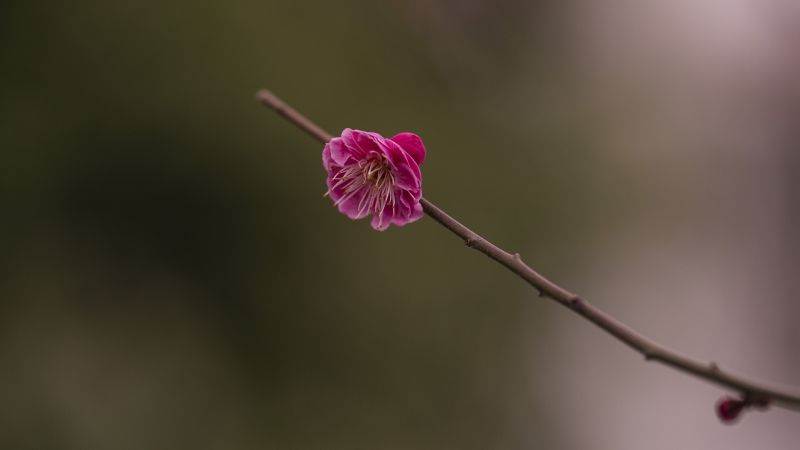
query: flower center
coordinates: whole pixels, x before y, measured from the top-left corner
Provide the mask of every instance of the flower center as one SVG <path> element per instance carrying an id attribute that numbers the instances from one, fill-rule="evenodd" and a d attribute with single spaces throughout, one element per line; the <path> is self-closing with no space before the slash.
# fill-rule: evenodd
<path id="1" fill-rule="evenodd" d="M 342 167 L 332 178 L 335 183 L 328 192 L 338 188 L 342 189 L 342 196 L 335 202 L 334 207 L 353 197 L 360 198 L 358 206 L 358 214 L 356 219 L 364 217 L 370 213 L 376 214 L 381 222 L 384 211 L 388 205 L 392 207 L 393 216 L 396 202 L 395 189 L 395 177 L 387 160 L 382 155 L 376 158 L 365 159 Z"/>

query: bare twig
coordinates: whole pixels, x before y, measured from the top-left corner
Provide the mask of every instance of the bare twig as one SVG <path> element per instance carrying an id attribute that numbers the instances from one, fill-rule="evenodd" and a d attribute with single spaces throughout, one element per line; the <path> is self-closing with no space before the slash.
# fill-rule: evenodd
<path id="1" fill-rule="evenodd" d="M 766 402 L 796 410 L 800 409 L 800 393 L 793 389 L 773 387 L 720 369 L 715 362 L 704 363 L 680 354 L 662 346 L 637 333 L 577 295 L 573 294 L 550 281 L 526 265 L 517 254 L 509 254 L 478 235 L 423 198 L 421 204 L 426 214 L 465 241 L 466 245 L 483 253 L 509 269 L 538 290 L 540 296 L 550 298 L 579 314 L 644 356 L 646 360 L 658 361 L 677 369 L 739 392 L 743 398 Z M 273 109 L 286 119 L 324 144 L 331 140 L 332 136 L 293 109 L 267 90 L 260 90 L 255 97 L 265 105 Z"/>
<path id="2" fill-rule="evenodd" d="M 256 95 L 256 99 L 263 104 L 275 111 L 290 122 L 294 124 L 319 141 L 323 143 L 329 142 L 333 137 L 301 114 L 286 104 L 271 92 L 267 90 L 259 90 Z"/>

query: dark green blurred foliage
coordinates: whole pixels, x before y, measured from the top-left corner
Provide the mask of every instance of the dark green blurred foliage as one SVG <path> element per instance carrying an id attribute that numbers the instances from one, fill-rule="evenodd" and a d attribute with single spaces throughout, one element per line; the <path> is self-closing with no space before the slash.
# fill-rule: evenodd
<path id="1" fill-rule="evenodd" d="M 547 433 L 525 388 L 537 374 L 524 363 L 537 344 L 531 318 L 546 312 L 525 285 L 427 219 L 382 233 L 339 215 L 321 195 L 325 190 L 319 145 L 252 100 L 257 88 L 269 88 L 333 134 L 348 126 L 391 135 L 410 130 L 422 136 L 429 150 L 423 170 L 426 197 L 473 228 L 556 277 L 564 263 L 554 250 L 568 244 L 585 224 L 575 219 L 592 204 L 581 179 L 592 165 L 581 133 L 555 130 L 523 140 L 487 122 L 468 90 L 502 84 L 514 66 L 513 34 L 518 17 L 505 11 L 487 31 L 472 38 L 477 59 L 436 60 L 428 35 L 417 33 L 399 5 L 367 1 L 198 2 L 184 1 L 44 1 L 3 2 L 0 11 L 0 445 L 9 449 L 343 448 L 512 448 Z M 529 418 L 523 437 L 508 422 L 512 414 Z"/>

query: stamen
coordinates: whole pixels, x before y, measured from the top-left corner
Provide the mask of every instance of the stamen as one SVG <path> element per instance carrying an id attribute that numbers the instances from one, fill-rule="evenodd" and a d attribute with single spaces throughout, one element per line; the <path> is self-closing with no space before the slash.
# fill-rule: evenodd
<path id="1" fill-rule="evenodd" d="M 382 227 L 384 213 L 387 206 L 391 206 L 393 217 L 396 211 L 396 177 L 386 159 L 379 152 L 371 151 L 366 158 L 341 167 L 337 173 L 330 178 L 336 183 L 323 195 L 328 196 L 333 191 L 341 192 L 341 196 L 333 205 L 337 206 L 349 200 L 357 195 L 361 196 L 358 202 L 356 218 L 361 218 L 371 213 L 379 217 L 379 228 Z"/>

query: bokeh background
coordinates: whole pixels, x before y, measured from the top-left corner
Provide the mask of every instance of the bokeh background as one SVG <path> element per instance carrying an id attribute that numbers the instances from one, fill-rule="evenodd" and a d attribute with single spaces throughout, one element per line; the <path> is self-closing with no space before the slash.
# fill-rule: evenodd
<path id="1" fill-rule="evenodd" d="M 531 266 L 659 342 L 734 370 L 782 383 L 800 385 L 800 31 L 800 4 L 791 0 L 632 1 L 414 0 L 370 1 L 6 0 L 0 4 L 0 448 L 7 449 L 675 449 L 795 449 L 800 441 L 800 414 L 779 409 L 749 414 L 735 427 L 720 425 L 712 410 L 722 390 L 642 359 L 568 310 L 538 298 L 525 284 L 428 219 L 381 233 L 338 214 L 322 196 L 325 186 L 318 144 L 252 100 L 256 89 L 269 88 L 333 134 L 348 127 L 390 134 L 413 130 L 429 148 L 423 169 L 425 197 L 496 244 L 521 255 Z"/>

